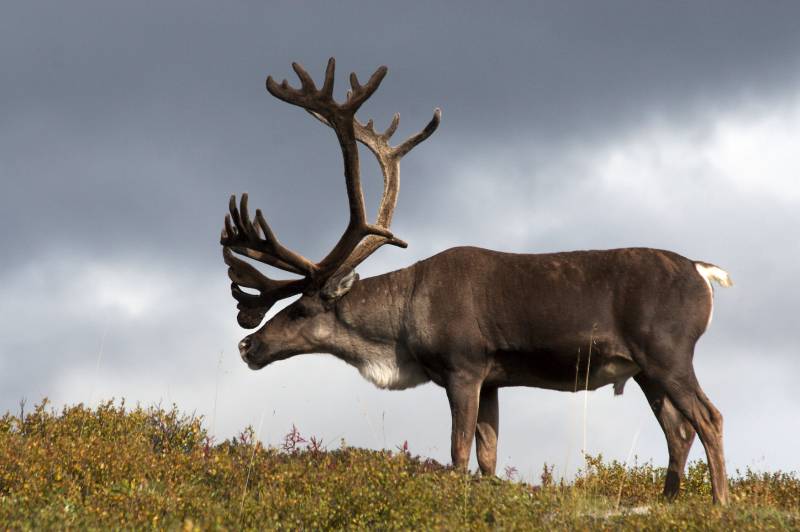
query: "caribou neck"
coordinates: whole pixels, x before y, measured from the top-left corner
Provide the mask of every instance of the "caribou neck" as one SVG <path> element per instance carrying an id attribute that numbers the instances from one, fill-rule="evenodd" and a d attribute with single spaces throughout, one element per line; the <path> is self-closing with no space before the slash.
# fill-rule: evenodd
<path id="1" fill-rule="evenodd" d="M 338 302 L 335 310 L 336 314 L 337 333 L 331 336 L 331 342 L 325 350 L 357 368 L 362 376 L 380 388 L 391 389 L 405 389 L 429 381 L 429 377 L 410 353 L 405 344 L 397 340 L 405 336 L 406 308 L 415 284 L 414 267 L 404 269 L 365 279 L 355 284 L 349 293 Z"/>
<path id="2" fill-rule="evenodd" d="M 407 268 L 360 280 L 338 303 L 335 308 L 337 326 L 339 330 L 332 338 L 334 345 L 330 346 L 332 354 L 355 361 L 367 356 L 376 349 L 395 351 L 398 338 L 402 336 L 406 306 L 414 285 L 413 268 Z"/>

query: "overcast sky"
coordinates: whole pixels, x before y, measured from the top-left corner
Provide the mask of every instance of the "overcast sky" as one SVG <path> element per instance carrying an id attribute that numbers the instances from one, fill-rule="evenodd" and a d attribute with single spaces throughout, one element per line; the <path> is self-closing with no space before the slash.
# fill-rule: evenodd
<path id="1" fill-rule="evenodd" d="M 252 373 L 240 360 L 235 345 L 246 332 L 238 327 L 217 239 L 229 194 L 248 191 L 284 243 L 317 261 L 330 249 L 346 223 L 347 212 L 339 149 L 332 133 L 300 110 L 272 98 L 263 87 L 267 75 L 297 83 L 289 64 L 299 60 L 318 81 L 329 56 L 337 57 L 337 94 L 341 96 L 350 70 L 365 79 L 382 63 L 390 73 L 359 115 L 385 127 L 394 111 L 402 115 L 398 139 L 423 128 L 437 106 L 444 112 L 440 129 L 403 160 L 402 185 L 393 231 L 411 245 L 409 249 L 383 248 L 360 267 L 362 277 L 401 268 L 450 246 L 468 244 L 524 253 L 640 245 L 663 248 L 725 267 L 736 286 L 716 292 L 714 324 L 698 344 L 695 363 L 702 386 L 724 415 L 728 467 L 800 470 L 798 279 L 800 213 L 800 5 L 794 2 L 482 2 L 405 2 L 189 2 L 4 2 L 0 37 L 0 412 L 47 396 L 57 405 L 124 397 L 129 404 L 176 403 L 182 410 L 205 415 L 210 429 L 221 439 L 252 423 L 264 441 L 276 444 L 292 425 L 329 443 L 392 448 L 408 440 L 411 451 L 449 462 L 449 413 L 444 392 L 432 384 L 400 392 L 378 391 L 349 366 L 327 355 L 298 357 Z M 537 478 L 545 461 L 569 476 L 579 464 L 584 432 L 584 395 L 523 388 L 501 390 L 500 470 L 514 465 L 526 478 Z M 664 437 L 635 383 L 619 398 L 608 387 L 587 395 L 586 450 L 625 461 L 630 453 L 666 465 Z M 378 168 L 365 152 L 364 180 L 372 213 L 381 186 Z M 691 457 L 704 456 L 696 441 Z"/>

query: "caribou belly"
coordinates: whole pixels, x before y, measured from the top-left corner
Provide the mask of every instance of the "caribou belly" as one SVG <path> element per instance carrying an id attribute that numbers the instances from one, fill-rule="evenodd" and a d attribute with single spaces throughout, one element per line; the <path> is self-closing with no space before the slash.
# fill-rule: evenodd
<path id="1" fill-rule="evenodd" d="M 640 368 L 627 353 L 605 352 L 595 353 L 588 364 L 585 358 L 579 361 L 575 355 L 567 355 L 550 351 L 540 352 L 502 352 L 494 355 L 487 382 L 497 386 L 528 386 L 563 391 L 593 390 L 613 383 L 616 396 L 621 394 L 626 381 L 639 372 Z"/>

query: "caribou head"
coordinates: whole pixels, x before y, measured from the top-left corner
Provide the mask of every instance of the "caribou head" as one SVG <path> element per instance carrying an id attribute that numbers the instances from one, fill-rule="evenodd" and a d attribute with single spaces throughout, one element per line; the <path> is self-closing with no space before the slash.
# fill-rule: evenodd
<path id="1" fill-rule="evenodd" d="M 359 280 L 354 268 L 383 245 L 388 244 L 404 248 L 408 245 L 389 230 L 399 190 L 400 159 L 434 132 L 440 123 L 441 111 L 436 108 L 433 118 L 421 131 L 394 147 L 389 143 L 399 124 L 399 114 L 395 114 L 387 129 L 381 133 L 376 132 L 372 119 L 364 125 L 354 116 L 362 104 L 376 91 L 387 72 L 386 66 L 378 68 L 365 85 L 361 85 L 355 73 L 350 74 L 351 87 L 343 104 L 333 99 L 335 61 L 332 57 L 328 62 L 322 87 L 318 89 L 309 74 L 297 62 L 292 65 L 301 82 L 299 90 L 291 87 L 286 80 L 279 84 L 268 76 L 266 83 L 267 90 L 274 96 L 286 102 L 303 108 L 320 121 L 334 130 L 342 151 L 350 218 L 346 229 L 334 247 L 320 262 L 316 263 L 283 246 L 274 235 L 260 209 L 256 211 L 254 221 L 248 213 L 248 194 L 243 194 L 238 208 L 235 196 L 231 196 L 221 239 L 224 259 L 229 268 L 232 294 L 238 302 L 238 323 L 245 328 L 256 328 L 276 301 L 299 294 L 303 296 L 279 313 L 257 332 L 244 338 L 239 345 L 242 358 L 253 369 L 259 369 L 271 362 L 299 354 L 317 351 L 334 352 L 338 349 L 327 340 L 341 337 L 335 313 L 336 302 Z M 384 187 L 375 222 L 367 223 L 361 181 L 357 141 L 365 145 L 376 157 L 384 177 Z M 303 277 L 295 280 L 271 280 L 246 262 L 236 257 L 233 252 Z M 241 287 L 257 290 L 258 294 L 246 293 Z"/>

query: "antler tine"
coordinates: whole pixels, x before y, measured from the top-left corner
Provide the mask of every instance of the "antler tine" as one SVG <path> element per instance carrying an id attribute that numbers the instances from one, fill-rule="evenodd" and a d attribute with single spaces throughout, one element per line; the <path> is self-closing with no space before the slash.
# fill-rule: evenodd
<path id="1" fill-rule="evenodd" d="M 280 243 L 267 223 L 259 208 L 256 212 L 256 224 L 249 218 L 248 201 L 248 196 L 246 192 L 241 197 L 240 208 L 236 207 L 235 195 L 231 196 L 229 203 L 230 214 L 225 216 L 225 228 L 221 236 L 221 244 L 230 248 L 238 253 L 281 269 L 304 276 L 313 276 L 317 269 L 316 265 L 304 257 L 286 248 Z"/>
<path id="2" fill-rule="evenodd" d="M 362 88 L 358 80 L 357 76 L 355 72 L 351 72 L 349 76 L 349 80 L 351 85 L 351 89 L 348 93 L 348 101 L 352 96 L 353 94 L 359 92 Z"/>
<path id="3" fill-rule="evenodd" d="M 229 246 L 223 246 L 223 261 L 229 266 L 228 275 L 231 280 L 231 293 L 238 303 L 239 314 L 237 320 L 243 328 L 254 328 L 258 326 L 266 312 L 279 300 L 300 293 L 308 284 L 308 279 L 282 280 L 273 280 L 264 275 L 251 265 L 234 256 Z M 240 290 L 242 286 L 258 290 L 260 294 L 251 294 Z"/>
<path id="4" fill-rule="evenodd" d="M 400 117 L 400 113 L 395 113 L 390 124 L 387 128 L 382 135 L 386 140 L 387 142 L 395 132 L 399 124 Z"/>
<path id="5" fill-rule="evenodd" d="M 299 63 L 293 61 L 292 67 L 295 72 L 300 80 L 302 89 L 304 92 L 311 93 L 317 92 L 316 86 L 313 80 L 309 74 L 303 68 Z"/>
<path id="6" fill-rule="evenodd" d="M 441 110 L 437 107 L 434 111 L 434 116 L 424 128 L 419 132 L 411 136 L 398 146 L 395 149 L 394 157 L 401 158 L 436 131 L 441 121 Z M 388 128 L 392 131 L 389 136 L 394 133 L 396 126 L 393 120 L 393 124 Z M 399 123 L 399 114 L 396 116 Z"/>
<path id="7" fill-rule="evenodd" d="M 335 60 L 332 56 L 328 61 L 326 68 L 325 76 L 322 88 L 320 92 L 324 94 L 328 98 L 333 99 L 332 95 L 333 93 L 334 80 L 335 70 Z"/>
<path id="8" fill-rule="evenodd" d="M 322 90 L 318 90 L 312 78 L 302 66 L 296 62 L 291 64 L 301 83 L 301 89 L 292 88 L 285 79 L 278 85 L 271 76 L 267 76 L 266 87 L 270 94 L 288 103 L 319 112 L 327 116 L 339 107 L 332 98 L 335 63 L 332 57 L 327 64 L 325 79 Z"/>
<path id="9" fill-rule="evenodd" d="M 348 97 L 345 106 L 354 113 L 377 89 L 388 71 L 387 66 L 381 66 L 371 76 L 366 85 L 361 86 L 355 73 L 350 74 L 351 91 L 348 93 Z"/>

